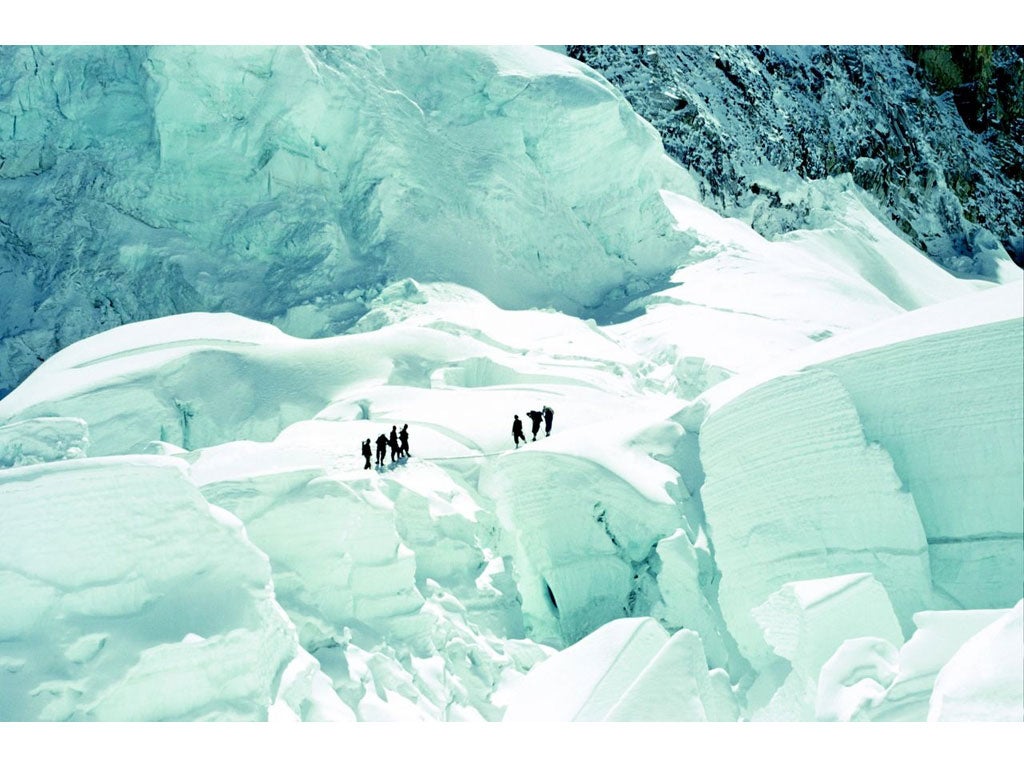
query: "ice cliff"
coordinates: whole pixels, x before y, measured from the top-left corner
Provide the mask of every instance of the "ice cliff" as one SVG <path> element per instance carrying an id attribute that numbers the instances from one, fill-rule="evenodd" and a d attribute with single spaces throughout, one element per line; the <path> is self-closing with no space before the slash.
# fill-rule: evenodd
<path id="1" fill-rule="evenodd" d="M 307 338 L 340 332 L 367 309 L 367 302 L 392 279 L 451 280 L 479 289 L 507 308 L 548 306 L 589 317 L 623 294 L 635 295 L 675 267 L 672 256 L 682 243 L 657 195 L 663 186 L 683 193 L 692 187 L 688 174 L 664 156 L 658 136 L 614 88 L 583 65 L 544 49 L 216 47 L 1 47 L 0 57 L 0 318 L 0 392 L 11 389 L 43 360 L 75 340 L 126 322 L 195 310 L 229 311 L 268 321 Z"/>

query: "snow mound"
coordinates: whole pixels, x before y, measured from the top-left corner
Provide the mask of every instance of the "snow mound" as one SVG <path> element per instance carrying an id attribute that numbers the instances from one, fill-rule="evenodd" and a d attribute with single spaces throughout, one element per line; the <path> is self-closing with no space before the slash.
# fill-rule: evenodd
<path id="1" fill-rule="evenodd" d="M 928 721 L 1006 721 L 1020 723 L 1024 718 L 1024 622 L 1022 618 L 1023 600 L 1015 608 L 968 640 L 943 667 L 936 677 L 928 714 Z"/>
<path id="2" fill-rule="evenodd" d="M 738 711 L 727 677 L 722 670 L 708 670 L 698 634 L 684 629 L 671 636 L 651 618 L 617 619 L 606 624 L 575 644 L 536 666 L 517 687 L 505 715 L 504 721 L 736 721 Z"/>

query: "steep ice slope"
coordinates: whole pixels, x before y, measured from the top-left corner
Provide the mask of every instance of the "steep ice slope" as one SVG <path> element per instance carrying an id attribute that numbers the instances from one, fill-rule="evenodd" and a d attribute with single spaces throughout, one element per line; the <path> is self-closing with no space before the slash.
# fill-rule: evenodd
<path id="1" fill-rule="evenodd" d="M 228 311 L 275 323 L 298 336 L 337 334 L 360 315 L 382 286 L 393 279 L 453 280 L 478 289 L 504 307 L 550 306 L 578 314 L 597 314 L 607 293 L 634 295 L 675 266 L 688 240 L 672 230 L 658 190 L 693 191 L 689 175 L 664 155 L 658 136 L 607 82 L 571 59 L 540 48 L 363 47 L 158 47 L 0 48 L 0 275 L 0 394 L 10 389 L 42 361 L 73 341 L 122 323 L 195 310 Z"/>

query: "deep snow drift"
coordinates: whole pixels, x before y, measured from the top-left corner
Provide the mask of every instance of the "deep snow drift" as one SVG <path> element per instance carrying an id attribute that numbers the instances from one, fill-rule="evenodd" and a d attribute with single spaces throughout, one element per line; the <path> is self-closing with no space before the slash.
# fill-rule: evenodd
<path id="1" fill-rule="evenodd" d="M 686 198 L 667 193 L 661 198 L 685 242 L 671 286 L 644 299 L 635 320 L 604 327 L 550 310 L 503 310 L 465 286 L 405 280 L 386 287 L 350 335 L 305 340 L 237 315 L 195 313 L 122 326 L 56 353 L 0 404 L 0 617 L 0 685 L 4 719 L 713 720 L 1021 720 L 1021 436 L 1024 432 L 1024 298 L 1019 287 L 959 281 L 881 230 L 850 190 L 825 185 L 833 226 L 772 242 Z M 367 471 L 358 452 L 361 441 L 408 423 L 411 456 Z M 533 441 L 527 411 L 553 407 L 553 430 Z M 528 443 L 515 449 L 510 433 L 514 413 L 525 421 Z"/>

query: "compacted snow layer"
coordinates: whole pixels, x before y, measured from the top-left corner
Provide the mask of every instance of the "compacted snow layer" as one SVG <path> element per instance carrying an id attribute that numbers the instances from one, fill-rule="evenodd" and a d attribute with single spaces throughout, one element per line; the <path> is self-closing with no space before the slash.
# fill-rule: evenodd
<path id="1" fill-rule="evenodd" d="M 771 500 L 791 483 L 805 503 L 840 510 L 846 481 L 857 481 L 853 502 L 818 545 L 818 557 L 849 554 L 860 536 L 893 536 L 880 550 L 871 572 L 887 568 L 905 556 L 923 555 L 931 579 L 904 583 L 892 597 L 905 627 L 912 611 L 924 608 L 930 580 L 942 599 L 935 607 L 1003 607 L 1020 599 L 1024 560 L 1022 508 L 1024 504 L 1020 457 L 1024 449 L 1024 325 L 1021 321 L 1022 291 L 1011 285 L 949 304 L 945 315 L 937 305 L 882 323 L 875 329 L 828 341 L 779 365 L 796 372 L 771 378 L 760 372 L 746 381 L 739 377 L 706 394 L 708 407 L 690 411 L 709 414 L 700 429 L 704 469 L 708 476 L 702 495 L 720 565 L 730 555 L 731 541 L 743 542 L 744 560 L 750 568 L 749 536 L 765 536 L 756 524 L 771 511 Z M 873 456 L 880 472 L 877 492 L 866 484 L 868 476 L 829 468 Z M 787 460 L 792 443 L 804 434 L 821 444 L 795 461 Z M 921 553 L 919 527 L 927 538 L 927 553 Z M 771 526 L 768 534 L 781 537 L 781 527 Z"/>

